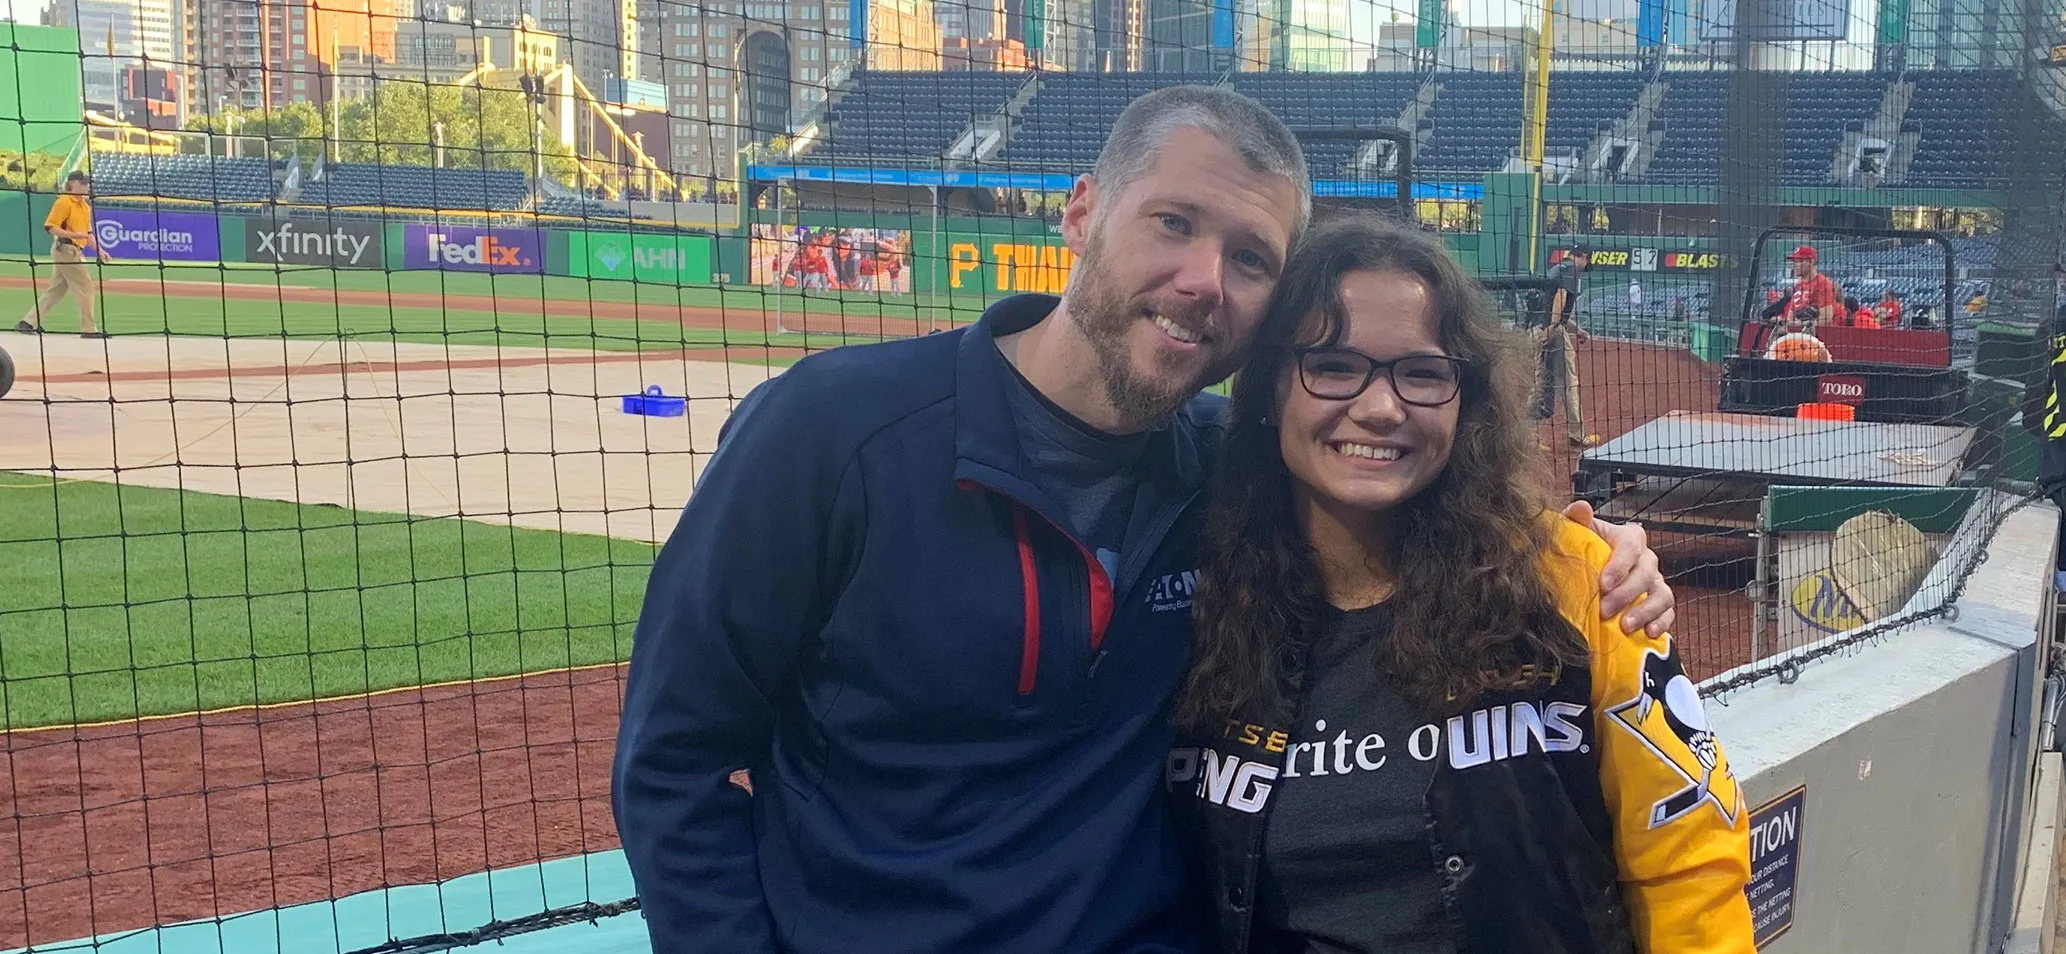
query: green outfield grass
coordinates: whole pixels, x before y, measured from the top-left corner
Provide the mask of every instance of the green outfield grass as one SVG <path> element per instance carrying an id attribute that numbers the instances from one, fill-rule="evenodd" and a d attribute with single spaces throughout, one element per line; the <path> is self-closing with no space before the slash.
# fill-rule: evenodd
<path id="1" fill-rule="evenodd" d="M 102 280 L 214 282 L 461 296 L 493 295 L 496 311 L 449 307 L 327 305 L 189 294 L 169 295 L 103 287 L 96 312 L 101 327 L 115 335 L 168 334 L 184 336 L 387 340 L 416 343 L 621 351 L 685 349 L 723 351 L 730 360 L 783 365 L 793 361 L 753 353 L 767 346 L 815 350 L 880 340 L 872 334 L 773 333 L 775 299 L 756 291 L 726 291 L 550 276 L 515 276 L 460 273 L 307 270 L 281 271 L 244 266 L 193 266 L 117 265 L 103 268 Z M 535 303 L 548 296 L 560 301 L 634 301 L 668 307 L 687 305 L 737 310 L 742 331 L 686 327 L 676 321 L 541 315 Z M 846 304 L 817 302 L 823 311 L 855 320 L 900 316 L 858 300 Z M 26 313 L 34 297 L 29 288 L 0 289 L 0 316 Z M 76 327 L 73 306 L 66 301 L 45 322 L 59 332 Z M 0 275 L 28 275 L 22 262 L 0 263 Z M 782 304 L 792 316 L 800 298 L 787 294 Z"/>
<path id="2" fill-rule="evenodd" d="M 994 297 L 958 291 L 952 297 L 928 295 L 882 295 L 858 292 L 812 292 L 808 294 L 750 286 L 693 286 L 547 275 L 496 274 L 426 270 L 392 271 L 242 264 L 174 263 L 124 263 L 100 267 L 102 280 L 123 279 L 222 282 L 268 286 L 294 286 L 397 293 L 495 297 L 509 300 L 509 308 L 520 310 L 524 301 L 547 297 L 569 301 L 633 302 L 736 310 L 747 316 L 773 315 L 778 305 L 786 311 L 855 317 L 934 318 L 943 321 L 972 322 Z M 27 276 L 32 272 L 28 263 L 18 258 L 0 261 L 0 275 Z M 39 266 L 38 273 L 47 274 L 47 266 Z"/>
<path id="3" fill-rule="evenodd" d="M 217 495 L 0 473 L 0 699 L 7 728 L 87 722 L 260 703 L 296 701 L 383 689 L 624 660 L 655 547 L 641 542 Z"/>

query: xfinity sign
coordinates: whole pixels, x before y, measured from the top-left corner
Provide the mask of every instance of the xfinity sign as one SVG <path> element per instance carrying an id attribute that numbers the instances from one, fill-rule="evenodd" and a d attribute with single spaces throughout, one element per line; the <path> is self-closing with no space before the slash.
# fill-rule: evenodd
<path id="1" fill-rule="evenodd" d="M 405 227 L 407 267 L 473 271 L 537 273 L 543 271 L 542 238 L 538 230 L 410 225 Z"/>
<path id="2" fill-rule="evenodd" d="M 318 219 L 246 219 L 246 256 L 249 261 L 272 264 L 297 264 L 336 267 L 380 268 L 384 266 L 385 249 L 382 239 L 383 228 L 379 223 L 335 222 Z"/>

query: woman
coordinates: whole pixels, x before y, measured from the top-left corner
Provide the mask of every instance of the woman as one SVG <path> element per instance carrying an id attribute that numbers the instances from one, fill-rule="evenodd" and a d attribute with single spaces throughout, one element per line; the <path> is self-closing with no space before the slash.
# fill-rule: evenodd
<path id="1" fill-rule="evenodd" d="M 1168 778 L 1192 827 L 1194 856 L 1224 952 L 1611 952 L 1751 954 L 1745 805 L 1668 636 L 1625 635 L 1596 613 L 1606 544 L 1569 521 L 1545 519 L 1524 412 L 1529 361 L 1437 238 L 1360 216 L 1316 226 L 1287 267 L 1250 359 L 1235 381 L 1229 428 L 1206 522 L 1195 664 L 1178 709 L 1199 744 L 1173 753 Z"/>

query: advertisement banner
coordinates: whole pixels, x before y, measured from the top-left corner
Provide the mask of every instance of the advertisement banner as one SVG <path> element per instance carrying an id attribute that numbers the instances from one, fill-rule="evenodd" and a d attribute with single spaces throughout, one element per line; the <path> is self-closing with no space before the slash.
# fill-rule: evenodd
<path id="1" fill-rule="evenodd" d="M 382 268 L 385 263 L 384 226 L 378 222 L 341 222 L 310 218 L 289 217 L 244 220 L 245 260 L 253 263 L 306 265 L 339 268 Z"/>
<path id="2" fill-rule="evenodd" d="M 95 210 L 94 233 L 98 246 L 115 259 L 179 261 L 221 261 L 217 219 L 213 214 L 103 208 Z"/>
<path id="3" fill-rule="evenodd" d="M 1647 247 L 1625 248 L 1597 248 L 1593 250 L 1589 270 L 1616 270 L 1677 272 L 1688 271 L 1712 271 L 1734 267 L 1737 257 L 1726 253 L 1705 251 L 1666 251 Z M 1553 265 L 1568 255 L 1569 248 L 1552 248 L 1548 261 Z"/>
<path id="4" fill-rule="evenodd" d="M 1415 46 L 1419 49 L 1434 49 L 1439 46 L 1442 33 L 1445 10 L 1442 0 L 1420 0 L 1415 31 Z"/>
<path id="5" fill-rule="evenodd" d="M 1789 532 L 1774 534 L 1779 584 L 1774 594 L 1778 602 L 1778 643 L 1767 652 L 1782 652 L 1800 648 L 1827 637 L 1874 622 L 1876 618 L 1860 609 L 1843 591 L 1833 568 L 1835 532 Z M 1924 534 L 1933 554 L 1941 554 L 1950 538 L 1949 534 Z"/>
<path id="6" fill-rule="evenodd" d="M 751 256 L 751 282 L 756 285 L 789 289 L 871 291 L 881 293 L 910 294 L 914 282 L 910 265 L 911 233 L 903 230 L 795 226 L 790 228 L 758 223 L 752 227 Z"/>
<path id="7" fill-rule="evenodd" d="M 918 243 L 913 259 L 927 269 L 927 277 L 921 284 L 953 294 L 997 297 L 1016 292 L 1059 293 L 1066 289 L 1076 258 L 1058 233 L 1030 231 L 1018 234 L 969 232 L 917 233 L 913 239 Z"/>
<path id="8" fill-rule="evenodd" d="M 1897 46 L 1905 44 L 1908 38 L 1909 0 L 1881 0 L 1878 12 L 1876 37 L 1877 43 L 1883 46 Z"/>
<path id="9" fill-rule="evenodd" d="M 457 226 L 409 224 L 403 228 L 403 268 L 512 273 L 542 273 L 544 269 L 544 239 L 540 230 L 519 228 L 485 228 Z"/>
<path id="10" fill-rule="evenodd" d="M 1639 0 L 1637 21 L 1636 40 L 1638 47 L 1647 48 L 1660 46 L 1665 43 L 1666 23 L 1666 7 L 1665 0 Z"/>
<path id="11" fill-rule="evenodd" d="M 1213 0 L 1211 22 L 1211 44 L 1213 49 L 1222 50 L 1232 50 L 1235 45 L 1236 23 L 1236 13 L 1234 0 Z"/>
<path id="12" fill-rule="evenodd" d="M 578 277 L 613 279 L 677 285 L 700 285 L 712 282 L 712 240 L 709 236 L 659 233 L 615 233 L 590 231 L 569 234 L 568 274 Z"/>

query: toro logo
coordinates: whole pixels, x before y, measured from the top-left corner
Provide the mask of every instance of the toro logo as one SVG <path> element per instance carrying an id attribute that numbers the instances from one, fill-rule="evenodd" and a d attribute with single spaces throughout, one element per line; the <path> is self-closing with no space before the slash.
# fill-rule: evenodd
<path id="1" fill-rule="evenodd" d="M 1855 407 L 1862 403 L 1866 395 L 1866 385 L 1862 376 L 1845 374 L 1822 375 L 1818 380 L 1818 393 L 1820 402 L 1846 404 Z"/>

